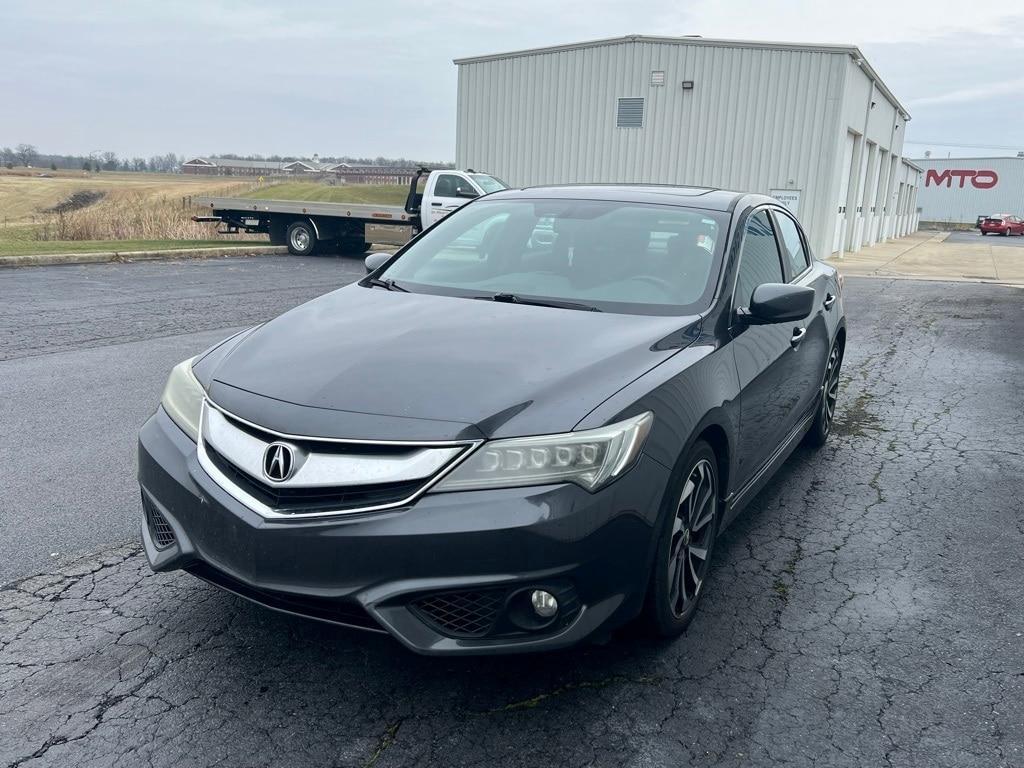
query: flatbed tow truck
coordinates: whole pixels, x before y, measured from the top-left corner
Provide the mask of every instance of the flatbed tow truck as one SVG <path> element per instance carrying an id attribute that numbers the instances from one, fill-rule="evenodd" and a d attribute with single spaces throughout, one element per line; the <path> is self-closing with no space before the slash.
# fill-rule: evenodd
<path id="1" fill-rule="evenodd" d="M 474 171 L 432 170 L 421 168 L 412 179 L 404 206 L 212 197 L 197 197 L 193 201 L 210 213 L 194 216 L 193 221 L 216 223 L 222 226 L 218 234 L 267 233 L 273 245 L 286 245 L 293 255 L 309 255 L 320 249 L 332 249 L 341 253 L 362 254 L 373 244 L 402 245 L 420 232 L 472 199 L 508 187 L 505 183 L 491 175 Z"/>

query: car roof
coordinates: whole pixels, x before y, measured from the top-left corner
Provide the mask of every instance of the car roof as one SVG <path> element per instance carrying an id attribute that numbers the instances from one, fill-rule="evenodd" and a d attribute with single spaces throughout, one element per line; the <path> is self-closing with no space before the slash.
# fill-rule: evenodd
<path id="1" fill-rule="evenodd" d="M 566 184 L 564 185 L 538 186 L 508 189 L 489 194 L 487 199 L 576 199 L 675 205 L 683 207 L 723 211 L 731 211 L 740 200 L 749 197 L 752 204 L 764 202 L 778 203 L 778 201 L 763 195 L 711 188 L 653 184 Z"/>

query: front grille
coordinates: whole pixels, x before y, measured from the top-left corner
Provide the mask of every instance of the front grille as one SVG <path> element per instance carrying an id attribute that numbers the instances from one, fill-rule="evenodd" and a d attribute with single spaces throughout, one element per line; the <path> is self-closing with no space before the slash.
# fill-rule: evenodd
<path id="1" fill-rule="evenodd" d="M 502 611 L 507 593 L 504 589 L 463 591 L 435 594 L 416 600 L 412 605 L 413 609 L 427 622 L 446 635 L 457 637 L 478 637 L 488 634 L 494 627 Z"/>
<path id="2" fill-rule="evenodd" d="M 159 549 L 166 549 L 175 543 L 176 539 L 173 529 L 167 520 L 143 492 L 142 497 L 142 504 L 148 529 L 155 546 Z"/>
<path id="3" fill-rule="evenodd" d="M 414 494 L 423 484 L 425 480 L 418 480 L 358 486 L 312 487 L 276 487 L 262 482 L 237 468 L 207 442 L 204 447 L 211 462 L 235 484 L 255 499 L 278 512 L 300 515 L 316 512 L 354 509 L 398 503 Z"/>
<path id="4" fill-rule="evenodd" d="M 298 595 L 263 589 L 245 583 L 206 563 L 195 562 L 185 567 L 186 571 L 203 580 L 261 605 L 289 613 L 347 626 L 378 632 L 385 631 L 356 601 L 345 598 L 328 598 Z"/>

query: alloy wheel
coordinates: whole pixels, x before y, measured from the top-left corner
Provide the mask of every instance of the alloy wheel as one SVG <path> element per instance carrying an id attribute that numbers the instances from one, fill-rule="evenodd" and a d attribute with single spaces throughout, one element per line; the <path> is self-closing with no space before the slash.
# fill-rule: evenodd
<path id="1" fill-rule="evenodd" d="M 701 459 L 690 471 L 678 504 L 673 524 L 668 563 L 669 590 L 668 597 L 673 615 L 679 618 L 686 614 L 698 596 L 708 571 L 710 550 L 713 541 L 717 506 L 717 482 L 714 469 L 708 459 Z"/>
<path id="2" fill-rule="evenodd" d="M 826 368 L 824 381 L 823 411 L 822 416 L 825 435 L 829 433 L 833 420 L 838 394 L 840 374 L 840 353 L 838 345 L 834 345 L 830 354 Z"/>

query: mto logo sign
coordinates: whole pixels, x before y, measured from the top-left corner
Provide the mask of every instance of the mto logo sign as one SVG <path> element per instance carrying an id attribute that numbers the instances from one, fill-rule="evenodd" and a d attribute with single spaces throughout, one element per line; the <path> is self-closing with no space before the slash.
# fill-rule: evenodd
<path id="1" fill-rule="evenodd" d="M 998 174 L 993 170 L 970 170 L 948 169 L 940 172 L 930 168 L 926 173 L 925 186 L 945 186 L 951 189 L 954 179 L 959 179 L 958 188 L 964 188 L 968 178 L 975 189 L 990 189 L 998 184 Z"/>

